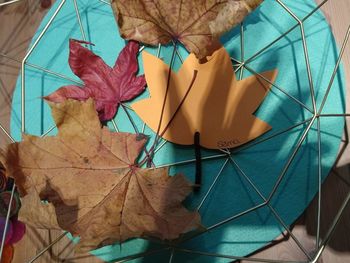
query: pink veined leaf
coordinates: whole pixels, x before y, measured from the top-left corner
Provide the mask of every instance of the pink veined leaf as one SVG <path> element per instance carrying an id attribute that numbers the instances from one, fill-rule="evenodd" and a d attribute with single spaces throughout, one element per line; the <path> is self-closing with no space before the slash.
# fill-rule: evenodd
<path id="1" fill-rule="evenodd" d="M 49 101 L 60 103 L 69 98 L 82 101 L 86 101 L 89 98 L 93 98 L 95 102 L 97 112 L 101 121 L 111 120 L 115 115 L 120 103 L 134 98 L 144 91 L 146 83 L 144 75 L 136 76 L 138 70 L 137 53 L 139 49 L 139 43 L 130 40 L 120 53 L 113 68 L 107 65 L 102 58 L 98 56 L 80 44 L 91 44 L 93 43 L 71 39 L 69 43 L 70 52 L 69 57 L 69 64 L 72 70 L 84 83 L 84 88 L 72 85 L 62 87 L 44 98 Z"/>
<path id="2" fill-rule="evenodd" d="M 20 241 L 23 237 L 26 231 L 26 227 L 25 224 L 17 219 L 12 219 L 11 221 L 13 229 L 13 233 L 9 241 L 9 244 L 14 244 Z"/>
<path id="3" fill-rule="evenodd" d="M 10 244 L 10 241 L 13 235 L 13 227 L 11 221 L 9 221 L 8 224 L 7 229 L 7 233 L 5 237 L 5 244 Z M 6 219 L 2 217 L 0 217 L 0 233 L 2 238 L 4 230 L 5 229 Z"/>

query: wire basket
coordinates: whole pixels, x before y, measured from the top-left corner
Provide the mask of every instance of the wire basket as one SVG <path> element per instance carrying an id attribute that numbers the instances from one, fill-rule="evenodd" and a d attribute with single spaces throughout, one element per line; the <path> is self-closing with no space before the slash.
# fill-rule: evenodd
<path id="1" fill-rule="evenodd" d="M 224 150 L 202 157 L 203 161 L 220 158 L 224 161 L 208 186 L 199 203 L 198 210 L 210 195 L 222 174 L 224 167 L 228 164 L 233 165 L 239 175 L 261 199 L 260 203 L 239 212 L 208 226 L 206 231 L 212 231 L 226 224 L 262 208 L 268 209 L 275 219 L 277 224 L 282 228 L 281 232 L 286 232 L 299 248 L 308 260 L 304 262 L 316 262 L 320 257 L 331 237 L 350 199 L 350 192 L 346 197 L 325 236 L 321 238 L 320 234 L 321 214 L 321 188 L 324 177 L 322 167 L 322 133 L 320 125 L 322 119 L 338 118 L 342 120 L 350 114 L 342 112 L 322 113 L 341 65 L 341 60 L 350 34 L 350 30 L 348 30 L 333 69 L 320 104 L 316 104 L 316 96 L 309 52 L 311 48 L 306 40 L 308 36 L 304 25 L 310 17 L 315 16 L 320 7 L 328 1 L 326 0 L 306 14 L 300 19 L 291 8 L 281 0 L 276 0 L 275 3 L 294 21 L 294 25 L 280 35 L 265 45 L 252 56 L 247 58 L 245 52 L 248 48 L 245 39 L 245 24 L 242 23 L 238 30 L 239 35 L 240 51 L 235 55 L 240 59 L 232 58 L 234 69 L 241 80 L 246 72 L 264 77 L 252 68 L 249 63 L 276 43 L 284 39 L 291 32 L 296 29 L 300 29 L 300 43 L 308 81 L 308 94 L 312 103 L 311 107 L 306 104 L 275 83 L 267 82 L 293 102 L 310 112 L 310 116 L 303 119 L 299 122 L 255 141 L 235 150 Z M 274 208 L 273 199 L 281 184 L 290 170 L 293 162 L 302 148 L 303 143 L 308 141 L 307 137 L 313 130 L 316 134 L 315 155 L 317 162 L 317 193 L 318 202 L 316 219 L 317 225 L 315 249 L 311 252 L 306 249 L 290 229 L 289 224 L 284 221 L 283 216 Z M 299 135 L 288 158 L 284 162 L 283 168 L 277 177 L 270 192 L 266 196 L 259 188 L 236 160 L 236 154 L 239 152 L 289 132 L 298 126 L 302 127 L 302 131 Z M 22 132 L 28 132 L 26 112 L 27 102 L 25 98 L 28 91 L 26 80 L 30 68 L 41 71 L 50 76 L 66 81 L 81 84 L 74 78 L 28 61 L 29 59 L 68 0 L 61 0 L 55 7 L 47 22 L 41 29 L 21 63 L 20 95 L 20 127 Z M 184 248 L 172 243 L 161 242 L 161 248 L 147 250 L 114 259 L 116 263 L 130 261 L 151 255 L 166 252 L 167 262 L 177 262 L 176 254 L 180 253 L 191 260 L 195 257 L 213 258 L 224 261 L 241 260 L 260 262 L 288 262 L 283 260 L 246 257 L 241 255 L 227 254 Z M 78 0 L 72 0 L 76 20 L 79 26 L 82 39 L 87 40 L 88 34 L 81 17 L 80 6 Z M 143 124 L 141 130 L 136 127 L 140 126 L 133 119 L 130 107 L 126 104 L 121 106 L 125 113 L 125 118 L 130 124 L 135 133 L 144 132 L 148 128 Z M 30 262 L 34 261 L 67 234 L 66 231 L 36 255 Z M 193 163 L 193 158 L 178 162 L 169 163 L 158 165 L 171 167 Z M 40 137 L 52 134 L 55 130 L 55 125 L 39 133 Z M 11 141 L 15 141 L 9 131 L 0 123 L 0 128 Z M 119 131 L 118 122 L 113 119 L 109 124 L 110 128 Z M 170 48 L 158 46 L 154 51 L 159 57 L 163 48 Z M 183 60 L 183 54 L 176 50 L 180 65 Z M 164 141 L 158 145 L 158 152 L 168 143 Z M 9 204 L 10 208 L 15 188 L 14 184 Z M 107 1 L 99 0 L 102 4 L 109 5 Z M 0 255 L 4 245 L 4 235 L 1 247 Z M 7 54 L 1 54 L 1 56 L 11 59 Z M 18 1 L 11 1 L 1 5 L 14 3 Z M 10 209 L 6 218 L 8 223 L 10 213 Z M 143 46 L 140 51 L 144 50 Z"/>

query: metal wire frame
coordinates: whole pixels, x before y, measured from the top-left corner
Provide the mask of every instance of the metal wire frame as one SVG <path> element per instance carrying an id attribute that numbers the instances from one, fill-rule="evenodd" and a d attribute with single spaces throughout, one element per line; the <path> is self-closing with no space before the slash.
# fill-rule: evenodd
<path id="1" fill-rule="evenodd" d="M 11 1 L 0 3 L 0 7 L 2 7 L 8 5 L 17 3 L 21 1 L 24 1 L 22 0 L 11 0 Z"/>
<path id="2" fill-rule="evenodd" d="M 244 25 L 241 24 L 240 36 L 241 54 L 240 60 L 232 58 L 235 63 L 236 69 L 236 73 L 239 69 L 239 78 L 242 79 L 244 70 L 247 70 L 259 76 L 284 94 L 290 99 L 298 104 L 308 111 L 312 113 L 312 117 L 262 139 L 258 139 L 242 147 L 228 151 L 223 151 L 215 155 L 203 157 L 202 160 L 204 161 L 216 158 L 226 158 L 218 173 L 197 208 L 199 210 L 208 197 L 218 180 L 228 162 L 230 162 L 235 166 L 239 173 L 253 188 L 263 201 L 259 204 L 208 227 L 206 231 L 190 236 L 185 241 L 202 234 L 208 231 L 221 226 L 246 214 L 256 210 L 262 207 L 267 206 L 275 217 L 292 238 L 300 249 L 309 260 L 304 262 L 316 262 L 320 257 L 331 237 L 346 207 L 350 200 L 350 191 L 343 202 L 324 238 L 321 241 L 320 234 L 321 192 L 321 176 L 322 172 L 321 159 L 321 140 L 320 119 L 330 117 L 349 117 L 350 113 L 341 114 L 337 113 L 323 114 L 322 111 L 331 89 L 349 38 L 350 32 L 350 26 L 349 26 L 325 94 L 322 101 L 321 106 L 317 109 L 307 44 L 305 39 L 304 22 L 329 0 L 325 0 L 301 20 L 280 0 L 275 0 L 288 14 L 296 20 L 296 24 L 256 53 L 248 59 L 244 59 Z M 298 152 L 312 126 L 316 121 L 317 127 L 318 155 L 317 154 L 318 163 L 318 193 L 316 243 L 316 252 L 314 256 L 310 255 L 293 234 L 283 220 L 270 204 L 271 199 L 274 195 Z M 310 94 L 312 101 L 312 109 L 311 109 L 260 74 L 251 69 L 248 64 L 265 51 L 291 32 L 298 27 L 300 28 L 305 61 L 309 83 Z M 276 137 L 302 125 L 307 125 L 297 143 L 292 153 L 288 159 L 268 197 L 263 196 L 256 185 L 252 182 L 247 174 L 243 171 L 234 158 L 234 154 L 241 151 Z M 26 66 L 41 70 L 49 74 L 72 82 L 81 86 L 82 83 L 64 75 L 31 63 L 27 61 L 41 39 L 67 0 L 62 0 L 57 8 L 22 61 L 10 57 L 6 54 L 0 54 L 1 56 L 21 63 L 21 130 L 25 133 L 25 74 Z M 176 251 L 183 253 L 188 253 L 237 260 L 243 260 L 254 262 L 298 262 L 248 257 L 243 257 L 204 252 L 185 249 L 178 247 L 181 243 L 169 243 L 167 247 L 156 250 L 145 251 L 145 252 L 121 258 L 117 262 L 125 262 L 163 251 L 170 250 L 169 262 L 172 262 Z M 13 186 L 7 214 L 4 233 L 1 244 L 0 253 L 1 258 L 15 187 Z M 33 262 L 41 256 L 68 233 L 64 231 L 59 237 L 44 248 L 33 258 L 29 262 Z M 85 32 L 81 20 L 78 6 L 76 0 L 72 0 L 73 2 L 82 37 L 85 41 Z M 132 109 L 126 105 L 122 105 L 136 133 L 140 133 L 139 132 L 128 111 Z M 195 159 L 180 162 L 162 165 L 161 167 L 179 165 L 195 162 Z M 13 143 L 14 141 L 10 134 L 0 123 L 0 129 Z M 162 148 L 168 141 L 164 141 L 155 149 L 155 153 Z M 47 135 L 56 127 L 52 127 L 41 135 L 43 137 Z M 116 131 L 119 131 L 116 123 L 112 120 L 112 125 Z M 15 3 L 21 0 L 14 0 L 0 5 Z M 178 51 L 177 50 L 176 54 L 182 63 L 183 60 Z M 159 56 L 161 47 L 162 46 L 158 46 L 157 56 Z M 102 0 L 97 0 L 103 3 L 109 4 L 109 2 Z M 145 128 L 145 124 L 143 124 L 142 133 Z"/>

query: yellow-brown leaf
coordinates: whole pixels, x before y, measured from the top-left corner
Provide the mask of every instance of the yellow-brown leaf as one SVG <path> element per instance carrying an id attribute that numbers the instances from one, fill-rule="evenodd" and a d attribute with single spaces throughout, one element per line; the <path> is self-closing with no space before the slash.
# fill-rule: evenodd
<path id="1" fill-rule="evenodd" d="M 81 237 L 80 249 L 85 251 L 103 245 L 110 244 L 117 241 L 121 242 L 132 237 L 151 236 L 163 239 L 176 239 L 180 234 L 196 228 L 199 224 L 200 218 L 198 212 L 191 212 L 184 208 L 181 203 L 191 190 L 191 185 L 183 175 L 169 176 L 166 169 L 142 169 L 137 167 L 135 162 L 146 141 L 145 136 L 126 133 L 112 133 L 106 127 L 102 128 L 95 110 L 94 103 L 91 99 L 85 102 L 74 101 L 70 99 L 61 104 L 51 104 L 53 115 L 59 132 L 57 136 L 43 138 L 25 135 L 23 142 L 11 144 L 8 148 L 6 155 L 6 166 L 9 176 L 14 177 L 21 194 L 26 199 L 35 200 L 22 203 L 26 213 L 21 213 L 28 223 L 40 227 L 55 227 L 55 220 L 49 214 L 55 213 L 58 224 L 61 228 Z M 44 213 L 48 212 L 38 222 L 38 213 Z M 44 204 L 38 200 L 47 200 L 50 204 Z M 32 209 L 28 206 L 33 205 Z"/>

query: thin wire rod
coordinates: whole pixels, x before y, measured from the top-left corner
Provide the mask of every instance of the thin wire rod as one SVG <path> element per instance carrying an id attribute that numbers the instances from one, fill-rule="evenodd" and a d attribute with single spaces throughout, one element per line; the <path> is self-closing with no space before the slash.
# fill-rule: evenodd
<path id="1" fill-rule="evenodd" d="M 309 122 L 313 119 L 311 118 L 309 118 L 305 120 L 289 127 L 283 130 L 277 132 L 269 136 L 259 140 L 260 139 L 255 140 L 251 143 L 249 143 L 243 146 L 236 149 L 231 150 L 231 154 L 235 154 L 248 149 L 254 146 L 269 140 L 285 133 L 293 129 Z"/>
<path id="2" fill-rule="evenodd" d="M 236 73 L 243 67 L 243 63 L 241 64 L 235 69 L 234 70 L 235 74 Z"/>
<path id="3" fill-rule="evenodd" d="M 320 122 L 320 118 L 317 118 L 317 131 L 318 151 L 318 192 L 317 211 L 317 222 L 316 227 L 317 225 L 316 232 L 316 249 L 320 248 L 319 247 L 320 239 L 320 233 L 321 215 L 321 203 L 322 191 L 321 193 L 322 187 L 321 189 L 322 183 L 322 163 L 321 150 L 322 152 L 321 143 L 321 137 Z"/>
<path id="4" fill-rule="evenodd" d="M 30 67 L 41 70 L 51 75 L 53 75 L 62 79 L 70 81 L 80 86 L 81 86 L 85 83 L 82 82 L 69 77 L 63 74 L 59 73 L 53 71 L 37 65 L 26 61 L 25 64 Z M 0 53 L 0 56 L 4 57 L 20 64 L 21 64 L 21 61 L 6 54 L 2 53 Z"/>
<path id="5" fill-rule="evenodd" d="M 321 247 L 320 248 L 317 252 L 314 258 L 310 263 L 318 263 L 318 259 L 320 258 L 324 250 L 325 246 Z"/>
<path id="6" fill-rule="evenodd" d="M 303 22 L 283 3 L 279 0 L 276 0 L 282 7 L 284 9 L 297 21 L 300 27 L 302 40 L 303 49 L 305 62 L 306 64 L 307 73 L 309 84 L 310 93 L 313 107 L 313 111 L 315 115 L 317 111 L 317 109 L 315 95 L 314 89 L 313 80 L 311 69 L 308 52 L 308 48 L 306 40 Z"/>
<path id="7" fill-rule="evenodd" d="M 10 139 L 13 144 L 15 141 L 11 135 L 9 133 L 0 122 L 0 131 L 1 129 L 3 133 Z"/>
<path id="8" fill-rule="evenodd" d="M 230 57 L 232 63 L 233 62 L 237 64 L 232 64 L 232 65 L 234 68 L 234 73 L 237 73 L 239 69 L 243 66 L 244 62 L 242 62 L 232 57 Z"/>
<path id="9" fill-rule="evenodd" d="M 129 121 L 133 127 L 134 130 L 136 134 L 140 134 L 140 133 L 135 122 L 134 121 L 127 110 L 124 104 L 121 104 L 122 107 L 126 114 L 128 119 L 129 119 Z M 148 156 L 150 155 L 149 151 L 145 148 L 143 149 L 147 157 Z M 154 166 L 153 160 L 152 163 Z"/>
<path id="10" fill-rule="evenodd" d="M 138 129 L 136 124 L 127 110 L 125 106 L 125 104 L 121 104 L 121 105 L 127 116 L 129 120 L 129 121 L 133 127 L 134 130 L 136 134 L 140 134 L 139 130 Z M 150 154 L 149 151 L 145 148 L 144 147 L 144 151 L 146 155 L 147 156 L 151 155 Z M 152 163 L 154 166 L 153 160 Z"/>
<path id="11" fill-rule="evenodd" d="M 53 130 L 58 126 L 54 125 L 52 126 L 45 132 L 40 136 L 41 138 L 45 137 Z"/>
<path id="12" fill-rule="evenodd" d="M 159 147 L 155 149 L 154 154 L 158 152 L 161 148 L 167 144 L 168 142 L 169 141 L 165 140 L 158 146 Z"/>
<path id="13" fill-rule="evenodd" d="M 114 119 L 111 120 L 111 121 L 114 128 L 118 133 L 119 131 L 119 129 Z"/>
<path id="14" fill-rule="evenodd" d="M 67 0 L 62 0 L 52 16 L 47 23 L 42 31 L 37 38 L 34 43 L 26 54 L 22 61 L 21 66 L 21 130 L 23 134 L 25 131 L 25 65 L 26 61 L 29 57 L 38 44 L 41 39 L 46 32 L 61 9 L 66 1 Z"/>
<path id="15" fill-rule="evenodd" d="M 2 258 L 3 248 L 4 248 L 6 237 L 8 233 L 7 230 L 9 223 L 9 222 L 11 211 L 13 199 L 14 194 L 16 186 L 13 184 L 11 192 L 10 200 L 9 200 L 7 213 L 6 216 L 5 223 L 3 231 L 1 244 L 0 251 L 0 261 Z"/>
<path id="16" fill-rule="evenodd" d="M 206 233 L 229 222 L 234 220 L 244 215 L 254 211 L 266 205 L 265 201 L 264 203 L 262 203 L 253 207 L 249 208 L 230 217 L 211 226 L 205 229 L 204 231 L 195 233 L 190 236 L 186 237 L 181 240 L 180 240 L 179 244 L 182 244 L 197 237 Z"/>
<path id="17" fill-rule="evenodd" d="M 248 66 L 246 65 L 244 65 L 245 68 L 252 73 L 259 76 L 260 77 L 269 84 L 276 88 L 277 89 L 288 97 L 293 101 L 295 102 L 311 113 L 314 114 L 314 113 L 309 107 L 293 96 L 288 93 L 283 89 L 274 83 L 272 82 L 260 73 L 257 72 Z"/>
<path id="18" fill-rule="evenodd" d="M 311 259 L 311 258 L 307 251 L 302 245 L 292 232 L 289 229 L 282 219 L 269 203 L 268 203 L 266 199 L 256 186 L 241 168 L 235 160 L 230 155 L 230 159 L 238 170 L 239 172 L 239 174 L 243 175 L 243 176 L 253 188 L 255 192 L 256 192 L 269 208 L 274 215 L 275 217 L 292 238 L 296 244 L 310 261 Z"/>
<path id="19" fill-rule="evenodd" d="M 221 148 L 217 150 L 228 155 L 230 154 L 230 152 L 229 148 Z"/>
<path id="20" fill-rule="evenodd" d="M 183 165 L 195 162 L 198 161 L 195 159 L 190 159 L 188 160 L 180 161 L 166 164 L 160 165 L 155 168 L 161 168 L 175 166 Z M 227 154 L 216 154 L 218 155 L 214 155 L 203 157 L 200 159 L 203 161 L 207 160 L 216 159 L 222 157 L 227 156 Z"/>
<path id="21" fill-rule="evenodd" d="M 266 205 L 266 203 L 264 202 L 260 204 L 250 208 L 246 210 L 228 218 L 211 226 L 207 228 L 205 232 L 202 233 L 204 233 L 210 231 L 223 225 L 228 223 L 229 222 L 245 215 L 248 213 L 252 212 Z"/>
<path id="22" fill-rule="evenodd" d="M 350 191 L 342 204 L 341 208 L 338 211 L 338 212 L 335 217 L 333 221 L 331 226 L 325 236 L 321 244 L 321 246 L 322 246 L 326 245 L 329 241 L 336 227 L 339 222 L 344 211 L 350 200 Z"/>
<path id="23" fill-rule="evenodd" d="M 215 186 L 219 178 L 221 177 L 222 173 L 228 162 L 229 158 L 227 158 L 221 167 L 219 171 L 215 177 L 208 190 L 205 195 L 202 199 L 200 203 L 196 209 L 198 211 L 199 211 L 204 203 L 211 192 L 212 190 Z"/>
<path id="24" fill-rule="evenodd" d="M 240 69 L 239 80 L 242 80 L 243 76 L 244 69 L 243 65 L 244 61 L 244 28 L 243 21 L 240 25 L 240 44 L 241 54 L 241 58 L 240 58 L 243 63 L 241 64 Z"/>
<path id="25" fill-rule="evenodd" d="M 126 114 L 129 120 L 129 121 L 133 127 L 134 130 L 138 135 L 139 133 L 138 129 L 135 123 L 131 117 L 124 104 L 121 104 L 122 108 Z"/>
<path id="26" fill-rule="evenodd" d="M 138 53 L 141 53 L 145 48 L 145 46 L 143 45 L 141 45 L 138 51 Z"/>
<path id="27" fill-rule="evenodd" d="M 233 62 L 238 63 L 235 65 L 239 65 L 243 63 L 243 62 L 233 57 L 230 57 L 230 58 Z"/>
<path id="28" fill-rule="evenodd" d="M 309 254 L 302 244 L 300 242 L 295 236 L 292 232 L 284 222 L 283 220 L 275 210 L 268 202 L 267 205 L 272 213 L 273 213 L 275 217 L 279 222 L 292 238 L 296 244 L 301 250 L 309 260 L 312 260 L 311 256 Z"/>
<path id="29" fill-rule="evenodd" d="M 126 108 L 134 112 L 135 112 L 133 108 L 127 104 L 125 103 L 120 103 L 120 105 L 122 105 Z"/>
<path id="30" fill-rule="evenodd" d="M 264 196 L 256 186 L 246 174 L 241 168 L 238 164 L 231 155 L 229 158 L 230 160 L 238 170 L 241 175 L 243 175 L 243 176 L 248 183 L 252 186 L 255 191 L 265 203 L 267 202 L 266 198 Z"/>
<path id="31" fill-rule="evenodd" d="M 76 0 L 73 0 L 75 10 L 78 22 L 82 36 L 83 40 L 86 41 L 87 41 L 86 36 L 82 23 L 80 14 L 77 2 Z"/>
<path id="32" fill-rule="evenodd" d="M 321 104 L 320 109 L 319 107 L 318 114 L 320 114 L 321 113 L 323 109 L 327 99 L 332 86 L 336 75 L 338 71 L 343 55 L 349 39 L 350 33 L 350 26 L 349 26 L 346 33 L 341 49 L 335 66 L 328 86 L 326 90 L 326 92 Z"/>
<path id="33" fill-rule="evenodd" d="M 303 133 L 297 144 L 297 146 L 295 147 L 293 152 L 283 169 L 276 182 L 267 200 L 269 202 L 275 193 L 282 180 L 289 169 L 290 166 L 299 150 L 301 146 L 305 140 L 309 131 L 311 128 L 316 117 L 314 116 Z"/>
<path id="34" fill-rule="evenodd" d="M 161 48 L 162 46 L 159 42 L 157 50 L 157 54 L 156 55 L 158 59 L 160 56 Z"/>
<path id="35" fill-rule="evenodd" d="M 137 259 L 143 257 L 157 253 L 165 251 L 170 249 L 170 247 L 164 247 L 166 248 L 157 249 L 144 252 L 143 252 L 136 254 L 127 256 L 123 258 L 117 259 L 119 260 L 112 262 L 115 263 L 122 263 L 127 262 L 131 260 Z"/>
<path id="36" fill-rule="evenodd" d="M 111 5 L 111 3 L 105 0 L 97 0 L 99 1 L 106 4 Z"/>
<path id="37" fill-rule="evenodd" d="M 12 4 L 22 1 L 24 0 L 11 0 L 13 1 L 3 2 L 5 3 L 0 3 L 0 7 L 1 7 Z"/>
<path id="38" fill-rule="evenodd" d="M 342 204 L 341 208 L 338 211 L 331 225 L 326 234 L 314 259 L 312 262 L 312 263 L 316 263 L 320 257 L 323 251 L 327 245 L 331 238 L 340 220 L 342 215 L 350 200 L 350 190 L 347 196 Z"/>
<path id="39" fill-rule="evenodd" d="M 245 61 L 245 65 L 249 63 L 272 46 L 277 42 L 287 35 L 292 31 L 300 25 L 297 23 L 288 30 L 274 40 L 268 44 L 263 48 L 257 52 Z M 324 5 L 325 3 L 329 1 L 330 0 L 324 0 L 324 1 L 317 6 L 317 7 L 301 20 L 303 23 Z"/>
<path id="40" fill-rule="evenodd" d="M 178 48 L 176 48 L 176 54 L 179 59 L 182 64 L 184 61 L 180 53 L 179 52 Z M 175 45 L 174 42 L 173 45 Z"/>
<path id="41" fill-rule="evenodd" d="M 319 117 L 350 117 L 350 113 L 344 113 L 342 114 L 320 114 Z"/>
<path id="42" fill-rule="evenodd" d="M 257 262 L 276 263 L 308 263 L 310 262 L 302 261 L 292 261 L 276 260 L 257 258 L 249 258 L 238 256 L 225 255 L 221 254 L 206 252 L 199 251 L 186 249 L 174 247 L 176 248 L 174 249 L 180 252 L 196 254 L 205 256 L 214 257 L 224 258 L 236 260 L 241 260 L 253 262 Z"/>
<path id="43" fill-rule="evenodd" d="M 78 86 L 82 86 L 85 84 L 81 81 L 79 81 L 64 75 L 65 74 L 58 73 L 48 69 L 42 67 L 28 62 L 25 63 L 25 64 L 30 67 L 32 67 L 43 71 L 49 74 L 59 77 L 59 78 L 67 80 L 72 82 L 78 85 Z"/>
<path id="44" fill-rule="evenodd" d="M 174 254 L 175 249 L 173 248 L 171 251 L 170 257 L 168 262 L 171 263 L 173 262 Z"/>
<path id="45" fill-rule="evenodd" d="M 32 263 L 34 262 L 40 257 L 54 245 L 62 239 L 68 232 L 65 231 L 52 242 L 38 253 L 36 256 L 26 263 Z"/>

